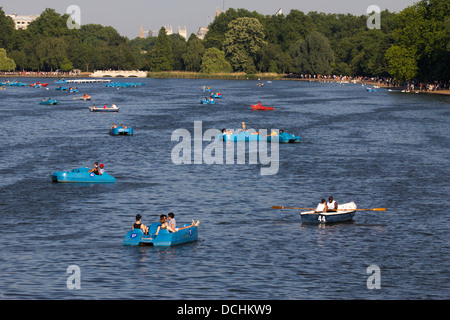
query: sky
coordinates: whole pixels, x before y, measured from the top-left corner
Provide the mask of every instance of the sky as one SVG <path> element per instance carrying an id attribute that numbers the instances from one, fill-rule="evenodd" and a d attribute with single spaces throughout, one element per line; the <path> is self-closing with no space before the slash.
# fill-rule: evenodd
<path id="1" fill-rule="evenodd" d="M 307 13 L 313 11 L 328 13 L 348 13 L 356 15 L 364 15 L 369 5 L 377 5 L 382 10 L 387 9 L 392 12 L 398 12 L 420 0 L 279 0 L 275 1 L 261 0 L 167 0 L 163 1 L 145 0 L 40 0 L 36 1 L 24 0 L 0 0 L 0 6 L 6 14 L 33 15 L 38 15 L 48 8 L 54 9 L 61 14 L 66 13 L 69 6 L 76 5 L 80 8 L 81 25 L 92 23 L 113 27 L 123 36 L 133 39 L 139 35 L 141 22 L 146 33 L 150 28 L 155 35 L 162 26 L 172 26 L 174 34 L 178 32 L 178 26 L 187 28 L 188 37 L 191 33 L 197 33 L 199 27 L 207 26 L 214 18 L 216 9 L 241 8 L 267 15 L 275 14 L 281 8 L 285 16 L 293 8 Z"/>

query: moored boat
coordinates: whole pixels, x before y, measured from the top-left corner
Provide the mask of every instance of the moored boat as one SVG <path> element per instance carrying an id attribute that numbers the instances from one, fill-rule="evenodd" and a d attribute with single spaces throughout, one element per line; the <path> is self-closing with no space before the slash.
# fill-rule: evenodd
<path id="1" fill-rule="evenodd" d="M 340 222 L 351 221 L 357 210 L 357 205 L 353 202 L 349 202 L 338 206 L 337 211 L 323 212 L 316 213 L 313 209 L 313 211 L 300 212 L 302 222 L 307 223 L 323 224 L 328 223 L 333 223 Z"/>
<path id="2" fill-rule="evenodd" d="M 29 85 L 32 87 L 37 88 L 47 87 L 50 84 L 46 83 L 43 83 L 37 82 Z"/>
<path id="3" fill-rule="evenodd" d="M 101 175 L 98 175 L 92 172 L 89 172 L 89 168 L 82 167 L 80 168 L 74 169 L 71 171 L 64 171 L 54 172 L 51 176 L 53 182 L 66 183 L 115 183 L 116 179 L 107 173 L 106 172 Z"/>
<path id="4" fill-rule="evenodd" d="M 197 241 L 198 237 L 198 227 L 194 226 L 184 229 L 179 230 L 173 233 L 168 231 L 167 229 L 160 229 L 157 236 L 155 236 L 157 229 L 161 224 L 158 222 L 150 225 L 148 235 L 145 235 L 141 229 L 135 229 L 128 231 L 123 241 L 123 245 L 140 245 L 161 246 L 166 247 L 178 245 L 192 242 Z"/>

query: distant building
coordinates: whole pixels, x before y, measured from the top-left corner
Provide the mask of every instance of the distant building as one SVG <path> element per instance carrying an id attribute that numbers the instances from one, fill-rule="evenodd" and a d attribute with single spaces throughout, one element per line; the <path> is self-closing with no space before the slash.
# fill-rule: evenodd
<path id="1" fill-rule="evenodd" d="M 178 34 L 187 40 L 187 29 L 185 25 L 184 28 L 185 29 L 181 29 L 179 25 L 178 28 Z"/>
<path id="2" fill-rule="evenodd" d="M 140 35 L 139 33 L 139 38 L 143 39 L 145 37 L 142 24 L 141 22 Z"/>
<path id="3" fill-rule="evenodd" d="M 208 28 L 206 27 L 200 27 L 197 33 L 197 37 L 202 40 L 203 40 L 208 31 Z"/>
<path id="4" fill-rule="evenodd" d="M 15 30 L 24 29 L 22 30 L 27 29 L 28 25 L 39 17 L 39 15 L 21 15 L 13 14 L 11 15 L 7 15 L 7 16 L 12 18 L 15 24 Z"/>
<path id="5" fill-rule="evenodd" d="M 283 13 L 282 12 L 282 8 L 280 8 L 275 15 L 282 15 Z"/>

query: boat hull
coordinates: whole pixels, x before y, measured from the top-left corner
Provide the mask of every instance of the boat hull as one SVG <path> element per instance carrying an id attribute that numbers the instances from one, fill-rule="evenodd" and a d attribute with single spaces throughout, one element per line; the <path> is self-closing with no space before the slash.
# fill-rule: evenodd
<path id="1" fill-rule="evenodd" d="M 252 110 L 256 110 L 257 111 L 262 110 L 260 111 L 269 110 L 274 110 L 274 107 L 259 106 L 257 105 L 251 105 Z"/>
<path id="2" fill-rule="evenodd" d="M 90 168 L 86 168 L 78 168 L 71 171 L 64 171 L 54 172 L 51 176 L 53 182 L 62 183 L 115 183 L 116 179 L 107 173 L 101 175 L 97 175 L 92 172 L 88 172 Z"/>
<path id="3" fill-rule="evenodd" d="M 211 100 L 201 100 L 201 104 L 215 104 L 215 101 Z"/>
<path id="4" fill-rule="evenodd" d="M 117 136 L 120 135 L 133 135 L 133 128 L 126 128 L 126 129 L 122 127 L 117 127 L 109 130 L 109 134 Z"/>
<path id="5" fill-rule="evenodd" d="M 188 228 L 180 230 L 174 233 L 172 233 L 165 229 L 160 230 L 157 236 L 155 238 L 155 234 L 157 230 L 157 227 L 161 225 L 160 223 L 153 223 L 149 228 L 149 234 L 145 235 L 141 229 L 134 229 L 129 231 L 126 235 L 123 241 L 123 245 L 130 245 L 134 246 L 141 245 L 145 245 L 167 247 L 179 245 L 196 241 L 198 240 L 198 228 L 195 226 Z"/>
<path id="6" fill-rule="evenodd" d="M 41 101 L 40 104 L 43 105 L 59 105 L 60 103 L 59 101 L 53 100 L 49 100 L 45 101 Z"/>
<path id="7" fill-rule="evenodd" d="M 260 141 L 261 137 L 259 134 L 253 134 L 249 132 L 245 131 L 237 134 L 219 134 L 218 139 L 225 141 Z M 267 142 L 272 142 L 272 137 L 274 140 L 274 142 L 285 143 L 299 143 L 301 137 L 290 134 L 284 132 L 276 136 L 278 138 L 278 142 L 274 135 L 274 137 L 270 136 L 267 136 Z"/>
<path id="8" fill-rule="evenodd" d="M 119 109 L 121 108 L 98 108 L 94 109 L 93 107 L 89 107 L 89 110 L 92 112 L 119 112 Z"/>
<path id="9" fill-rule="evenodd" d="M 355 202 L 351 202 L 338 206 L 338 211 L 334 212 L 316 213 L 313 211 L 309 211 L 300 213 L 301 217 L 303 223 L 320 224 L 327 224 L 343 222 L 350 221 L 352 220 L 356 212 L 357 208 Z"/>

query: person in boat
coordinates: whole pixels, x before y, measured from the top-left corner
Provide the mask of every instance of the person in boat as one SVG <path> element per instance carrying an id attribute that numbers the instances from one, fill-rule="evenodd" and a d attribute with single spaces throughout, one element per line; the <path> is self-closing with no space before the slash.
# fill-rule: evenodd
<path id="1" fill-rule="evenodd" d="M 48 100 L 45 98 L 44 97 L 42 101 L 45 102 Z"/>
<path id="2" fill-rule="evenodd" d="M 177 231 L 199 225 L 199 221 L 198 220 L 196 224 L 194 221 L 193 219 L 191 225 L 178 228 L 176 226 L 176 221 L 174 217 L 174 215 L 172 212 L 168 214 L 168 226 L 173 230 Z"/>
<path id="3" fill-rule="evenodd" d="M 97 175 L 99 175 L 99 169 L 98 162 L 95 162 L 94 166 L 95 167 L 91 169 L 87 172 L 92 172 L 96 174 Z"/>
<path id="4" fill-rule="evenodd" d="M 136 216 L 136 221 L 133 225 L 132 230 L 137 229 L 141 229 L 147 236 L 149 229 L 149 228 L 143 224 L 141 222 L 142 215 L 138 214 Z"/>
<path id="5" fill-rule="evenodd" d="M 257 105 L 259 106 L 262 106 L 261 102 L 259 100 Z"/>
<path id="6" fill-rule="evenodd" d="M 95 103 L 93 106 L 93 110 L 96 110 L 97 109 Z"/>
<path id="7" fill-rule="evenodd" d="M 325 199 L 322 198 L 321 201 L 321 203 L 319 203 L 315 211 L 316 213 L 327 212 L 327 204 L 325 200 Z"/>
<path id="8" fill-rule="evenodd" d="M 155 234 L 155 238 L 158 235 L 159 231 L 163 229 L 167 229 L 170 232 L 176 232 L 175 230 L 170 227 L 169 226 L 167 220 L 167 216 L 163 214 L 161 215 L 160 216 L 160 221 L 161 225 L 157 227 L 157 230 Z"/>
<path id="9" fill-rule="evenodd" d="M 103 108 L 103 109 L 107 109 L 107 105 L 105 104 Z"/>
<path id="10" fill-rule="evenodd" d="M 117 128 L 116 124 L 114 122 L 111 127 L 111 129 Z"/>
<path id="11" fill-rule="evenodd" d="M 100 164 L 99 167 L 98 171 L 98 175 L 101 175 L 105 173 L 104 164 Z"/>
<path id="12" fill-rule="evenodd" d="M 117 109 L 118 108 L 113 102 L 112 107 L 113 109 Z"/>
<path id="13" fill-rule="evenodd" d="M 337 211 L 338 207 L 338 203 L 335 201 L 334 200 L 332 196 L 331 197 L 330 195 L 329 200 L 327 203 L 327 211 L 335 211 L 333 212 Z"/>
<path id="14" fill-rule="evenodd" d="M 245 123 L 246 122 L 242 122 L 242 131 L 247 131 L 247 127 Z"/>

